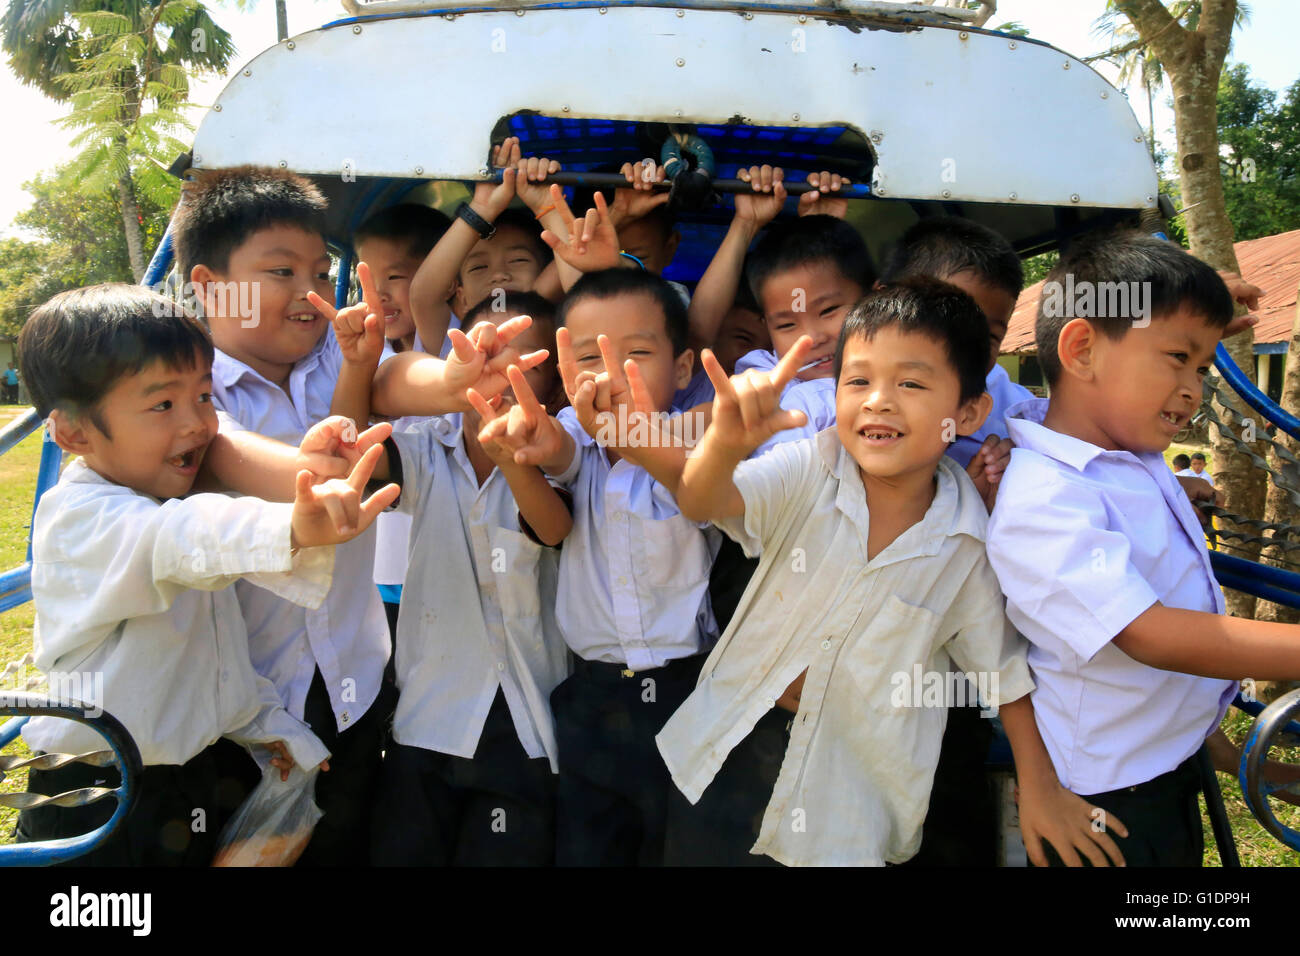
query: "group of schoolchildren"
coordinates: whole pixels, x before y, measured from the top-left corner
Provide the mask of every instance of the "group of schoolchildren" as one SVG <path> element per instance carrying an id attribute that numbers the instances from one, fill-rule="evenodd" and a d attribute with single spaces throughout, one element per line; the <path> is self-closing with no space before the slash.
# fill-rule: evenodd
<path id="1" fill-rule="evenodd" d="M 323 811 L 301 865 L 784 865 L 993 864 L 997 826 L 984 764 L 995 714 L 1014 752 L 1022 833 L 1034 864 L 1200 864 L 1199 751 L 1228 767 L 1233 746 L 1217 729 L 1239 680 L 1300 676 L 1300 630 L 1225 616 L 1194 509 L 1160 454 L 1200 405 L 1201 381 L 1233 313 L 1232 295 L 1216 272 L 1166 241 L 1126 232 L 1072 243 L 1054 272 L 1081 282 L 1148 282 L 1153 321 L 1039 315 L 1036 330 L 1050 401 L 1012 384 L 996 358 L 1023 281 L 1020 260 L 1002 236 L 963 218 L 924 218 L 900 237 L 879 275 L 830 173 L 815 174 L 788 222 L 781 169 L 753 167 L 723 242 L 693 292 L 661 278 L 678 241 L 655 167 L 624 166 L 629 188 L 591 196 L 575 216 L 546 159 L 522 157 L 511 139 L 494 153 L 502 181 L 479 185 L 451 218 L 416 204 L 384 209 L 355 233 L 360 301 L 334 311 L 321 194 L 301 176 L 255 166 L 202 172 L 187 184 L 173 227 L 181 274 L 199 290 L 196 313 L 145 289 L 112 284 L 61 294 L 34 312 L 19 340 L 23 375 L 56 443 L 75 457 L 35 514 L 33 557 L 37 664 L 48 672 L 103 672 L 103 708 L 126 724 L 144 759 L 135 810 L 115 836 L 79 864 L 208 864 L 220 829 L 264 774 L 320 766 L 314 798 Z M 88 832 L 112 813 L 105 803 L 24 810 L 18 838 L 41 841 Z M 78 754 L 97 748 L 93 731 L 44 717 L 24 731 L 32 750 Z M 32 793 L 117 785 L 114 768 L 74 764 L 30 773 Z M 968 701 L 934 700 L 904 684 L 952 674 L 979 687 Z M 261 309 L 246 315 L 230 283 L 257 285 Z"/>

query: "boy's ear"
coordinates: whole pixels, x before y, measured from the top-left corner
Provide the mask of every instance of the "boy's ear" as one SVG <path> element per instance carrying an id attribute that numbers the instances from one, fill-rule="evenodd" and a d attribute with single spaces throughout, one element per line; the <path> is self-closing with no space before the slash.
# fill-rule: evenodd
<path id="1" fill-rule="evenodd" d="M 959 417 L 956 430 L 957 434 L 967 436 L 974 434 L 982 427 L 993 407 L 993 400 L 990 394 L 986 391 L 964 403 L 959 411 Z"/>
<path id="2" fill-rule="evenodd" d="M 677 230 L 673 230 L 668 237 L 663 246 L 663 259 L 665 267 L 672 262 L 672 261 L 681 239 L 681 235 Z"/>
<path id="3" fill-rule="evenodd" d="M 208 317 L 212 316 L 214 303 L 211 291 L 211 284 L 218 280 L 217 276 L 208 266 L 201 264 L 196 264 L 191 270 L 189 282 L 200 305 L 202 314 Z"/>
<path id="4" fill-rule="evenodd" d="M 690 383 L 694 370 L 694 353 L 692 349 L 688 348 L 674 358 L 675 374 L 675 386 L 677 390 L 683 389 Z"/>
<path id="5" fill-rule="evenodd" d="M 67 414 L 61 408 L 52 410 L 46 420 L 53 439 L 60 449 L 74 455 L 84 455 L 90 448 L 87 421 L 85 417 L 73 417 Z"/>
<path id="6" fill-rule="evenodd" d="M 1094 363 L 1095 353 L 1099 333 L 1087 319 L 1075 318 L 1066 323 L 1059 333 L 1057 347 L 1058 358 L 1064 373 L 1085 381 L 1091 381 L 1095 373 Z"/>

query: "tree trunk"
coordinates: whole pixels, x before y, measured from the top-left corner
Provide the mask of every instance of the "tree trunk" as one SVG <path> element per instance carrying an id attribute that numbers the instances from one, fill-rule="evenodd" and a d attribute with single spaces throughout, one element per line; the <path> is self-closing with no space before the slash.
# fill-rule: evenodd
<path id="1" fill-rule="evenodd" d="M 1233 247 L 1233 229 L 1227 215 L 1220 168 L 1217 128 L 1217 90 L 1236 12 L 1236 0 L 1204 0 L 1198 28 L 1194 33 L 1178 24 L 1159 0 L 1116 0 L 1116 6 L 1126 14 L 1166 71 L 1173 89 L 1178 159 L 1187 233 L 1192 253 L 1218 270 L 1239 271 Z M 1251 518 L 1263 515 L 1266 478 L 1215 428 L 1212 435 L 1216 484 L 1226 495 L 1226 509 Z M 1223 343 L 1248 378 L 1254 379 L 1253 332 L 1247 331 Z M 1230 590 L 1225 592 L 1229 614 L 1253 618 L 1256 603 L 1254 597 Z M 1234 552 L 1250 560 L 1258 556 L 1259 548 L 1233 545 Z M 1244 415 L 1250 409 L 1237 399 L 1233 407 Z M 1223 531 L 1239 530 L 1233 522 L 1223 522 Z M 1262 423 L 1256 418 L 1256 434 L 1262 433 Z M 1263 455 L 1263 446 L 1257 442 L 1253 450 Z M 1233 428 L 1241 439 L 1242 429 Z"/>
<path id="2" fill-rule="evenodd" d="M 143 247 L 143 239 L 140 221 L 140 214 L 132 179 L 128 173 L 118 179 L 117 186 L 125 236 L 130 263 L 135 282 L 140 283 L 144 277 L 146 266 Z"/>
<path id="3" fill-rule="evenodd" d="M 1300 415 L 1300 303 L 1298 303 L 1286 356 L 1284 378 L 1280 402 L 1282 408 L 1294 415 Z M 1265 521 L 1281 523 L 1295 523 L 1297 518 L 1296 510 L 1287 494 L 1270 482 L 1266 499 Z M 1262 600 L 1258 602 L 1257 619 L 1287 623 L 1300 623 L 1300 610 Z M 1289 561 L 1287 554 L 1274 547 L 1265 551 L 1267 563 L 1283 567 L 1300 562 L 1300 554 L 1292 552 Z M 1279 429 L 1274 439 L 1294 455 L 1300 458 L 1300 443 Z M 1274 469 L 1281 470 L 1283 462 L 1270 451 L 1269 462 Z"/>

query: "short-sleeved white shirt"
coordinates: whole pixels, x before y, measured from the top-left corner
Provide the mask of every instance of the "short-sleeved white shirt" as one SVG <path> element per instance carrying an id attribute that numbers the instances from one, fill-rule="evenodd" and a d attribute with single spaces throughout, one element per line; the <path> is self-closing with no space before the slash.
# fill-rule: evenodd
<path id="1" fill-rule="evenodd" d="M 336 548 L 334 579 L 325 602 L 316 610 L 305 610 L 245 581 L 235 585 L 247 624 L 255 668 L 275 684 L 290 713 L 301 718 L 315 669 L 319 668 L 340 730 L 345 730 L 361 718 L 377 697 L 391 648 L 387 622 L 373 576 L 375 531 L 373 527 Z M 213 363 L 213 399 L 224 429 L 245 428 L 296 447 L 311 426 L 328 416 L 343 357 L 331 330 L 317 347 L 293 367 L 285 391 L 242 362 L 216 350 Z"/>
<path id="2" fill-rule="evenodd" d="M 626 664 L 633 671 L 649 670 L 708 649 L 718 632 L 708 595 L 709 573 L 721 539 L 715 530 L 684 518 L 671 493 L 641 468 L 622 458 L 611 467 L 606 453 L 578 424 L 572 408 L 565 408 L 557 418 L 575 440 L 575 455 L 567 470 L 554 479 L 573 493 L 574 525 L 561 550 L 557 596 L 557 620 L 568 646 L 584 660 Z"/>
<path id="3" fill-rule="evenodd" d="M 1007 418 L 1015 446 L 990 520 L 988 550 L 1007 600 L 1008 616 L 1030 643 L 1029 660 L 1037 687 L 1033 699 L 1038 726 L 1062 785 L 1084 796 L 1140 784 L 1172 770 L 1195 753 L 1220 722 L 1238 687 L 1234 682 L 1160 670 L 1135 661 L 1110 642 L 1153 604 L 1219 614 L 1225 610 L 1196 513 L 1160 454 L 1107 450 L 1043 426 L 1048 400 L 1035 399 L 1011 408 Z"/>
<path id="4" fill-rule="evenodd" d="M 396 673 L 400 694 L 394 722 L 394 738 L 400 743 L 467 758 L 473 757 L 498 687 L 503 691 L 519 740 L 530 758 L 548 757 L 556 769 L 556 748 L 548 695 L 569 672 L 568 653 L 554 618 L 558 551 L 538 543 L 521 530 L 517 506 L 504 476 L 495 469 L 480 487 L 464 447 L 460 414 L 434 418 L 392 436 L 401 456 L 403 493 L 397 507 L 413 518 L 409 563 L 398 626 Z"/>
<path id="5" fill-rule="evenodd" d="M 781 444 L 768 454 L 739 464 L 734 480 L 745 502 L 745 516 L 718 524 L 760 562 L 729 626 L 703 668 L 697 687 L 660 732 L 656 741 L 676 784 L 692 803 L 699 799 L 727 758 L 799 674 L 808 669 L 787 750 L 753 850 L 789 865 L 879 865 L 906 860 L 917 851 L 949 704 L 926 689 L 945 684 L 950 668 L 973 673 L 992 703 L 1011 702 L 1032 690 L 1023 643 L 1006 620 L 1002 597 L 984 551 L 985 509 L 970 479 L 948 460 L 939 462 L 934 500 L 922 520 L 908 529 L 871 561 L 866 560 L 870 516 L 858 467 L 831 428 L 808 440 Z"/>

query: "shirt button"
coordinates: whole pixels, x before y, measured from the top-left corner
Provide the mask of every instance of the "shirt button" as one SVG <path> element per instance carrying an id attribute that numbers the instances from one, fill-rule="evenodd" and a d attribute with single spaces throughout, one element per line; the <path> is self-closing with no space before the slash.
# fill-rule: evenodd
<path id="1" fill-rule="evenodd" d="M 769 709 L 775 707 L 775 700 L 770 697 L 764 700 L 765 706 Z"/>
<path id="2" fill-rule="evenodd" d="M 505 671 L 505 664 L 502 662 L 498 662 L 496 666 L 497 666 L 498 671 Z"/>
<path id="3" fill-rule="evenodd" d="M 832 645 L 830 639 L 822 640 L 821 647 L 824 650 L 830 650 Z"/>
<path id="4" fill-rule="evenodd" d="M 341 722 L 347 724 L 350 720 L 350 716 L 348 712 L 343 712 L 341 715 Z"/>
<path id="5" fill-rule="evenodd" d="M 621 586 L 625 586 L 627 583 L 627 578 L 624 576 L 620 576 L 618 579 L 618 584 Z"/>

